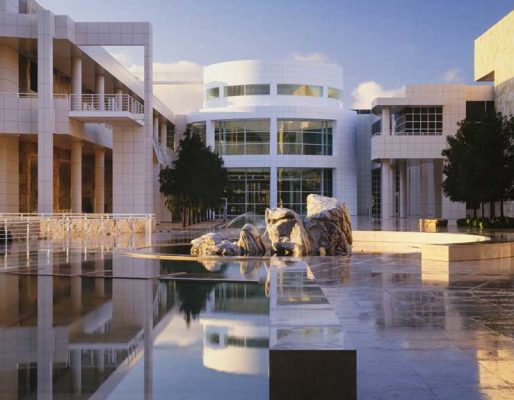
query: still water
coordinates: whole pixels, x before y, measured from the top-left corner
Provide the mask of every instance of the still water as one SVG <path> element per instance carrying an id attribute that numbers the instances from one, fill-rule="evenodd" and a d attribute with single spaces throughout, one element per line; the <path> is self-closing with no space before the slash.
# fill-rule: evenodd
<path id="1" fill-rule="evenodd" d="M 200 282 L 170 279 L 132 279 L 76 276 L 63 276 L 35 274 L 0 273 L 0 399 L 79 399 L 86 398 L 139 399 L 143 398 L 166 399 L 268 399 L 268 385 L 269 301 L 255 269 L 250 268 L 251 282 Z M 187 265 L 162 262 L 159 268 L 164 275 L 181 273 Z M 236 266 L 218 266 L 221 279 Z M 66 264 L 62 263 L 61 270 L 66 272 Z M 88 270 L 84 262 L 81 270 Z"/>

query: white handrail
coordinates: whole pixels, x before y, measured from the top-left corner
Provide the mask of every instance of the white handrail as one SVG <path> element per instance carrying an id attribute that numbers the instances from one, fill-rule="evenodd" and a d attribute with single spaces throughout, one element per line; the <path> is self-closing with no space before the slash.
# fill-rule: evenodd
<path id="1" fill-rule="evenodd" d="M 128 112 L 132 114 L 140 115 L 144 114 L 144 105 L 128 94 L 69 94 L 69 107 L 70 111 L 96 111 L 119 112 Z"/>
<path id="2" fill-rule="evenodd" d="M 33 238 L 39 238 L 54 239 L 68 236 L 75 237 L 88 237 L 88 235 L 99 237 L 124 233 L 152 233 L 155 218 L 153 214 L 113 214 L 57 213 L 0 213 L 0 244 L 7 243 L 12 240 L 24 240 L 28 241 Z"/>

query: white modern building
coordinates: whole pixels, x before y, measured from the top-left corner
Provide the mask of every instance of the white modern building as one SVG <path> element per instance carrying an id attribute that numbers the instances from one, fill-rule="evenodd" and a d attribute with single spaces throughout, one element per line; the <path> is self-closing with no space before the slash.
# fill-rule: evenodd
<path id="1" fill-rule="evenodd" d="M 352 213 L 356 213 L 355 141 L 353 132 L 343 126 L 342 81 L 342 69 L 333 64 L 290 61 L 276 62 L 245 60 L 220 63 L 204 67 L 203 78 L 203 108 L 186 116 L 190 130 L 205 137 L 205 142 L 223 157 L 229 176 L 231 192 L 228 199 L 228 215 L 237 215 L 247 212 L 263 213 L 266 207 L 284 206 L 304 214 L 307 194 L 312 193 L 334 196 L 347 203 Z"/>
<path id="2" fill-rule="evenodd" d="M 160 169 L 171 162 L 175 115 L 153 95 L 152 70 L 152 26 L 145 22 L 76 22 L 65 15 L 55 15 L 31 0 L 0 0 L 0 212 L 75 212 L 156 213 L 158 217 L 164 213 L 156 179 Z M 145 82 L 135 78 L 104 49 L 102 45 L 115 46 L 141 46 L 144 50 Z"/>
<path id="3" fill-rule="evenodd" d="M 416 217 L 439 217 L 451 219 L 461 218 L 466 215 L 466 204 L 451 202 L 443 193 L 441 187 L 443 176 L 443 158 L 440 152 L 447 147 L 446 137 L 455 134 L 458 129 L 458 122 L 466 118 L 478 120 L 482 113 L 494 109 L 494 88 L 490 86 L 469 86 L 461 84 L 426 84 L 424 85 L 406 85 L 404 97 L 377 98 L 373 102 L 370 111 L 359 110 L 357 116 L 359 120 L 357 134 L 359 166 L 359 195 L 360 213 L 367 209 L 373 215 L 384 219 Z"/>

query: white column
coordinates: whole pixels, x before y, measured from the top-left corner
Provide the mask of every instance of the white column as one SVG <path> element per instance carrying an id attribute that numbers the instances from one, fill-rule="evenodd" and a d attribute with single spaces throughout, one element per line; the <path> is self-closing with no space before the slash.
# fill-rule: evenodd
<path id="1" fill-rule="evenodd" d="M 278 201 L 278 193 L 277 188 L 278 184 L 277 179 L 277 167 L 272 166 L 270 169 L 270 208 L 274 208 L 277 207 Z"/>
<path id="2" fill-rule="evenodd" d="M 160 126 L 159 122 L 159 118 L 158 116 L 154 116 L 153 121 L 153 138 L 156 142 L 158 140 L 159 134 L 159 130 Z"/>
<path id="3" fill-rule="evenodd" d="M 96 94 L 99 95 L 98 102 L 98 106 L 99 110 L 103 111 L 105 108 L 104 93 L 105 95 L 105 77 L 102 73 L 97 73 L 96 78 Z"/>
<path id="4" fill-rule="evenodd" d="M 74 96 L 72 104 L 72 109 L 77 110 L 82 110 L 82 101 L 81 97 L 82 93 L 82 60 L 79 56 L 72 57 L 71 85 L 71 91 Z"/>
<path id="5" fill-rule="evenodd" d="M 167 145 L 167 121 L 163 119 L 162 119 L 160 123 L 160 142 L 163 147 L 166 147 Z"/>
<path id="6" fill-rule="evenodd" d="M 212 149 L 215 149 L 215 131 L 214 122 L 211 120 L 206 120 L 206 146 L 211 146 Z"/>
<path id="7" fill-rule="evenodd" d="M 272 155 L 276 155 L 277 153 L 277 147 L 278 127 L 278 123 L 276 118 L 271 118 L 270 123 L 270 154 Z"/>
<path id="8" fill-rule="evenodd" d="M 17 213 L 19 210 L 19 139 L 17 135 L 5 135 L 0 137 L 0 212 L 8 212 Z"/>
<path id="9" fill-rule="evenodd" d="M 120 111 L 122 110 L 123 90 L 122 88 L 117 88 L 115 91 L 116 94 L 118 111 Z"/>
<path id="10" fill-rule="evenodd" d="M 71 147 L 71 204 L 73 213 L 82 213 L 82 146 L 80 141 L 73 141 Z"/>
<path id="11" fill-rule="evenodd" d="M 43 213 L 49 213 L 53 212 L 53 135 L 55 131 L 55 111 L 53 95 L 53 38 L 55 34 L 55 22 L 54 15 L 48 10 L 40 10 L 38 14 L 37 21 L 38 71 L 38 122 L 37 126 L 38 156 L 38 212 Z"/>
<path id="12" fill-rule="evenodd" d="M 95 198 L 94 213 L 105 213 L 105 150 L 102 148 L 96 148 L 95 151 Z"/>
<path id="13" fill-rule="evenodd" d="M 407 175 L 406 160 L 398 163 L 400 183 L 400 218 L 405 218 L 407 215 L 406 209 L 407 205 Z"/>
<path id="14" fill-rule="evenodd" d="M 145 179 L 144 195 L 144 211 L 150 214 L 153 210 L 153 195 L 152 197 L 153 185 L 152 179 L 153 171 L 153 150 L 152 146 L 153 122 L 153 43 L 152 26 L 147 24 L 144 52 L 144 100 L 145 122 L 145 144 L 144 153 L 145 157 L 144 162 L 144 175 Z"/>
<path id="15" fill-rule="evenodd" d="M 384 159 L 380 161 L 382 165 L 381 168 L 381 219 L 388 219 L 393 217 L 393 187 L 392 183 L 393 179 L 393 172 L 391 167 L 391 163 L 389 159 Z"/>
<path id="16" fill-rule="evenodd" d="M 390 109 L 387 107 L 383 107 L 382 110 L 381 125 L 382 129 L 381 130 L 383 135 L 390 135 L 391 128 L 390 113 Z"/>

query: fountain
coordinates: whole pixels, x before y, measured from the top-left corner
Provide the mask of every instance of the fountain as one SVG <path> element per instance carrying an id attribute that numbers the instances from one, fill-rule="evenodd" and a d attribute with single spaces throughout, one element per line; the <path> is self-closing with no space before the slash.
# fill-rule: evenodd
<path id="1" fill-rule="evenodd" d="M 267 208 L 265 214 L 266 229 L 262 235 L 254 225 L 247 223 L 241 228 L 238 241 L 230 241 L 219 233 L 208 233 L 192 240 L 191 255 L 198 256 L 266 256 L 272 255 L 298 257 L 307 255 L 334 256 L 347 255 L 351 254 L 352 236 L 352 228 L 350 214 L 345 204 L 334 198 L 311 194 L 307 198 L 307 214 L 304 220 L 294 211 L 286 208 Z"/>

